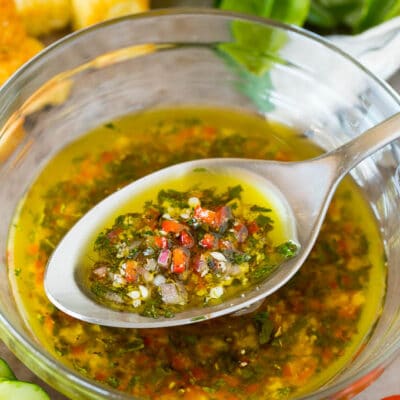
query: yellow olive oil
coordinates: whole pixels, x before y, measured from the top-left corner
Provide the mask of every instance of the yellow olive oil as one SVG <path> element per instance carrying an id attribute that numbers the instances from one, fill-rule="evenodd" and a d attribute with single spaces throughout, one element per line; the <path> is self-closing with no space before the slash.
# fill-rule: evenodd
<path id="1" fill-rule="evenodd" d="M 266 300 L 259 309 L 239 318 L 226 317 L 179 328 L 142 330 L 113 329 L 85 323 L 66 316 L 49 302 L 43 291 L 43 276 L 48 258 L 63 236 L 83 214 L 108 195 L 141 177 L 167 166 L 193 159 L 217 157 L 239 157 L 291 161 L 309 158 L 320 154 L 320 150 L 300 133 L 291 128 L 241 112 L 215 108 L 183 107 L 167 109 L 150 110 L 116 120 L 95 129 L 68 146 L 55 156 L 39 175 L 17 209 L 9 241 L 9 273 L 16 301 L 27 325 L 39 342 L 56 358 L 82 376 L 144 399 L 166 399 L 180 396 L 184 399 L 290 399 L 314 390 L 330 380 L 346 366 L 363 346 L 379 316 L 385 291 L 385 270 L 382 241 L 373 215 L 360 190 L 350 178 L 344 180 L 334 197 L 318 240 L 306 263 L 290 282 Z M 222 187 L 246 183 L 240 177 L 212 177 L 212 186 Z M 249 199 L 273 207 L 259 189 L 250 185 L 246 189 Z M 284 225 L 277 223 L 277 241 L 287 237 Z M 192 176 L 172 184 L 184 188 L 193 183 Z"/>

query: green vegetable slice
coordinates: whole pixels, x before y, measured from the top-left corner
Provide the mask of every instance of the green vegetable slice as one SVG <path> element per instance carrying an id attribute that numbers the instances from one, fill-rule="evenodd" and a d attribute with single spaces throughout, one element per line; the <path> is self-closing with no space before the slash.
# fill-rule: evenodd
<path id="1" fill-rule="evenodd" d="M 369 6 L 367 12 L 364 18 L 362 19 L 357 27 L 357 31 L 362 31 L 370 28 L 397 16 L 400 15 L 400 0 L 371 0 L 368 2 Z"/>
<path id="2" fill-rule="evenodd" d="M 270 18 L 287 23 L 302 26 L 306 19 L 310 8 L 310 0 L 280 0 L 274 2 L 274 6 L 271 13 Z"/>
<path id="3" fill-rule="evenodd" d="M 4 359 L 0 358 L 0 379 L 3 380 L 15 380 L 16 378 L 15 374 L 13 372 L 7 363 Z"/>
<path id="4" fill-rule="evenodd" d="M 239 67 L 239 74 L 242 78 L 238 89 L 249 97 L 263 113 L 270 111 L 273 107 L 268 99 L 271 86 L 269 71 L 273 63 L 285 63 L 279 57 L 279 51 L 287 41 L 287 36 L 285 32 L 258 24 L 238 20 L 233 22 L 231 26 L 233 42 L 220 44 L 218 49 L 228 57 L 235 67 Z M 221 9 L 245 13 L 273 19 L 292 24 L 301 25 L 305 22 L 310 6 L 310 0 L 251 0 L 247 1 L 237 0 L 222 0 L 216 4 Z"/>
<path id="5" fill-rule="evenodd" d="M 221 9 L 245 13 L 273 19 L 290 24 L 301 25 L 305 22 L 310 8 L 310 0 L 251 0 L 247 1 L 239 0 L 222 0 L 219 6 Z"/>
<path id="6" fill-rule="evenodd" d="M 358 33 L 384 22 L 400 14 L 400 0 L 312 0 L 310 11 L 306 22 L 312 27 L 323 29 L 335 30 L 340 32 L 345 31 L 349 31 L 352 33 Z"/>
<path id="7" fill-rule="evenodd" d="M 251 14 L 266 17 L 270 17 L 275 1 L 276 0 L 250 0 L 246 1 L 240 0 L 222 0 L 219 5 L 220 8 L 226 10 L 234 11 Z"/>
<path id="8" fill-rule="evenodd" d="M 50 400 L 49 395 L 41 388 L 36 384 L 14 380 L 5 380 L 0 383 L 0 400 Z"/>
<path id="9" fill-rule="evenodd" d="M 390 19 L 400 15 L 400 0 L 250 0 L 246 1 L 240 0 L 222 0 L 215 3 L 221 9 L 245 13 L 273 19 L 282 22 L 301 26 L 306 22 L 311 27 L 325 33 L 334 31 L 337 33 L 343 32 L 358 33 L 375 26 Z"/>
<path id="10" fill-rule="evenodd" d="M 336 19 L 329 10 L 322 6 L 318 2 L 312 1 L 310 9 L 307 19 L 307 23 L 311 25 L 324 29 L 332 29 L 336 27 L 337 23 Z"/>

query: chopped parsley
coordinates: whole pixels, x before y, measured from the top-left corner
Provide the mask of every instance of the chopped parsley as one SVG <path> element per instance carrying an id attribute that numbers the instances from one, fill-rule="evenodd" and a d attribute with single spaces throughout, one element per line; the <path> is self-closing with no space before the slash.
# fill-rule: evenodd
<path id="1" fill-rule="evenodd" d="M 201 189 L 197 187 L 184 192 L 170 188 L 159 190 L 155 202 L 146 200 L 141 213 L 130 213 L 118 216 L 113 225 L 99 234 L 94 243 L 97 260 L 92 265 L 89 280 L 90 289 L 96 300 L 114 308 L 138 313 L 150 318 L 171 317 L 176 313 L 190 308 L 214 305 L 238 295 L 249 289 L 252 284 L 268 277 L 280 263 L 286 260 L 295 246 L 288 243 L 274 247 L 269 234 L 272 229 L 273 221 L 266 213 L 272 209 L 254 204 L 246 204 L 242 199 L 242 185 L 236 185 L 219 192 L 212 188 Z M 232 207 L 233 199 L 237 207 Z"/>

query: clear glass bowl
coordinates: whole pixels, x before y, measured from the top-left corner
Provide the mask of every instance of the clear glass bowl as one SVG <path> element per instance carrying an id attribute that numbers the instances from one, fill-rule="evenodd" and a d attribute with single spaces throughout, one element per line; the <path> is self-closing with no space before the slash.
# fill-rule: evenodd
<path id="1" fill-rule="evenodd" d="M 387 85 L 373 76 L 359 64 L 317 36 L 297 28 L 288 27 L 260 19 L 210 11 L 181 10 L 169 12 L 164 11 L 129 17 L 106 23 L 69 36 L 45 50 L 15 74 L 0 90 L 0 251 L 2 255 L 0 270 L 0 336 L 28 367 L 67 396 L 82 399 L 127 399 L 131 397 L 92 382 L 62 365 L 47 352 L 34 337 L 18 311 L 7 275 L 6 247 L 8 231 L 14 211 L 31 182 L 51 157 L 68 143 L 92 128 L 116 117 L 145 108 L 184 104 L 202 104 L 232 107 L 260 114 L 298 128 L 311 139 L 327 150 L 332 149 L 399 110 L 400 99 Z M 400 252 L 399 175 L 397 167 L 399 150 L 398 144 L 393 144 L 360 165 L 353 173 L 375 213 L 385 244 L 388 269 L 387 292 L 382 313 L 366 346 L 358 357 L 338 376 L 315 393 L 309 395 L 307 399 L 334 399 L 349 398 L 378 376 L 399 352 L 400 344 Z M 242 23 L 257 33 L 250 38 L 240 38 L 236 30 Z M 236 63 L 216 49 L 224 49 L 238 57 Z"/>

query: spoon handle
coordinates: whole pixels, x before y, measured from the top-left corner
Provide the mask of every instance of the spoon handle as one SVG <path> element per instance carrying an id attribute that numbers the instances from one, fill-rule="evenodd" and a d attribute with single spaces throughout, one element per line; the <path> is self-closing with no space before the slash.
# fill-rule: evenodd
<path id="1" fill-rule="evenodd" d="M 400 138 L 400 112 L 399 112 L 383 122 L 371 128 L 361 135 L 348 142 L 330 153 L 328 157 L 333 157 L 336 159 L 338 167 L 338 177 L 339 179 L 349 172 L 354 167 L 363 160 L 375 152 L 396 139 Z"/>

